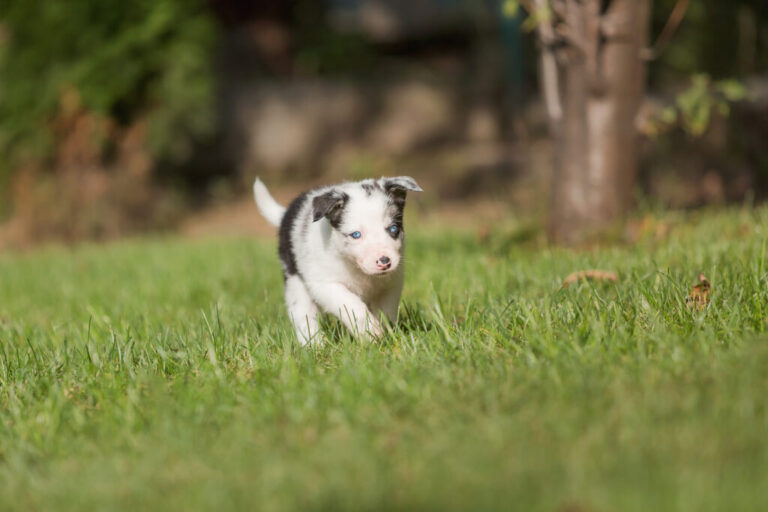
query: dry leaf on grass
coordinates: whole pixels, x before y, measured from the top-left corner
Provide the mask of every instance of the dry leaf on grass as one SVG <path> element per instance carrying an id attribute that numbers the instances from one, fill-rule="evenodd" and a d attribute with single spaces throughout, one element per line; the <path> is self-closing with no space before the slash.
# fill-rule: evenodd
<path id="1" fill-rule="evenodd" d="M 614 282 L 618 280 L 618 277 L 616 273 L 610 271 L 596 270 L 588 270 L 584 271 L 575 272 L 566 277 L 561 288 L 566 288 L 580 281 L 592 280 L 601 281 L 610 281 Z"/>
<path id="2" fill-rule="evenodd" d="M 686 303 L 688 307 L 700 310 L 704 309 L 710 302 L 709 296 L 711 291 L 711 284 L 702 272 L 698 275 L 699 283 L 692 288 L 688 297 L 686 297 Z"/>

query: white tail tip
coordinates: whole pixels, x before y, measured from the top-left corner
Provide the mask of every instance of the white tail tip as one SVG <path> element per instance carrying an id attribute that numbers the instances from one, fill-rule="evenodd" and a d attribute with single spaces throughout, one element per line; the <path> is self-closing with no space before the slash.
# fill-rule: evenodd
<path id="1" fill-rule="evenodd" d="M 276 202 L 260 179 L 256 178 L 253 186 L 254 198 L 260 212 L 269 223 L 278 228 L 286 208 Z"/>

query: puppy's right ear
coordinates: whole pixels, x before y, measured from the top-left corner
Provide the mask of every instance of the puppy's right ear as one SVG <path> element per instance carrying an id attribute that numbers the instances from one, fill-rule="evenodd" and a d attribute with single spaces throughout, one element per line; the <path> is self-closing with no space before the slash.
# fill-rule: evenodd
<path id="1" fill-rule="evenodd" d="M 335 227 L 339 224 L 345 203 L 349 199 L 346 193 L 333 189 L 313 198 L 313 222 L 317 222 L 324 217 L 328 218 L 332 225 Z"/>
<path id="2" fill-rule="evenodd" d="M 423 190 L 411 176 L 399 176 L 397 177 L 383 177 L 379 180 L 383 187 L 388 193 L 392 193 L 394 191 L 409 191 L 422 192 Z"/>

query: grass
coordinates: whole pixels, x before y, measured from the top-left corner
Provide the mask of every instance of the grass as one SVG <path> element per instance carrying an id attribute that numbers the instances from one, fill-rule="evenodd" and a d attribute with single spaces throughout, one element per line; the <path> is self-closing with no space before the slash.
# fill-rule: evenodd
<path id="1" fill-rule="evenodd" d="M 768 267 L 768 208 L 665 216 L 672 230 L 666 239 L 577 251 L 518 242 L 510 229 L 499 227 L 481 244 L 472 233 L 414 229 L 409 233 L 408 274 L 401 325 L 379 345 L 358 344 L 332 324 L 332 344 L 301 349 L 294 341 L 282 303 L 281 279 L 273 241 L 146 239 L 73 249 L 49 248 L 28 253 L 0 255 L 0 510 L 358 510 L 697 511 L 768 509 Z M 587 283 L 560 290 L 560 283 L 570 272 L 589 268 L 613 269 L 621 275 L 618 283 Z M 713 282 L 712 304 L 703 312 L 690 311 L 683 301 L 700 270 Z"/>

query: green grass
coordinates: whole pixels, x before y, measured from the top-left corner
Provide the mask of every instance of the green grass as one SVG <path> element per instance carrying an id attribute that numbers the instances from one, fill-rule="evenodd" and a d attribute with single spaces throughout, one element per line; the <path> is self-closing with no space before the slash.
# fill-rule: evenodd
<path id="1" fill-rule="evenodd" d="M 273 241 L 148 239 L 73 249 L 53 248 L 0 256 L 0 510 L 380 510 L 671 511 L 768 510 L 768 261 L 768 208 L 670 216 L 671 232 L 667 240 L 575 251 L 516 241 L 515 233 L 502 226 L 482 245 L 473 234 L 412 229 L 409 238 L 405 308 L 399 328 L 378 345 L 357 344 L 331 324 L 333 343 L 303 349 L 295 343 L 282 303 L 281 279 Z M 585 283 L 561 291 L 560 283 L 570 272 L 589 268 L 613 269 L 621 275 L 618 283 Z M 712 304 L 703 313 L 690 310 L 683 301 L 700 270 L 712 280 Z"/>

